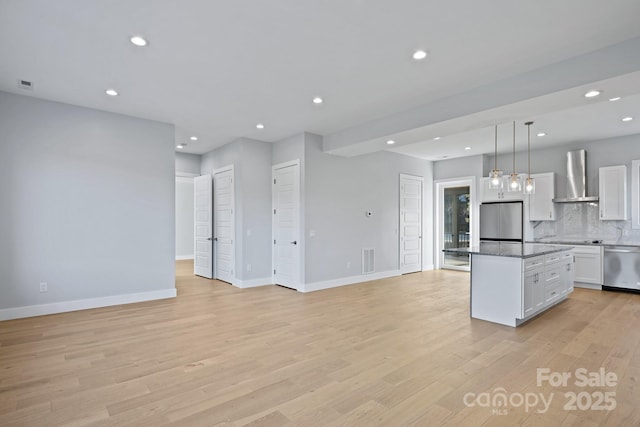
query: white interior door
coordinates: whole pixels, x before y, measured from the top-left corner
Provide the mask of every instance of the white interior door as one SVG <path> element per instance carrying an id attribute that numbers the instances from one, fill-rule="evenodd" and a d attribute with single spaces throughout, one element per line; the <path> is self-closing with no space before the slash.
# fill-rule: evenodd
<path id="1" fill-rule="evenodd" d="M 234 171 L 233 166 L 229 166 L 214 172 L 213 178 L 214 186 L 214 203 L 215 213 L 214 218 L 215 278 L 232 284 L 234 276 L 235 254 L 235 222 L 234 218 L 235 204 L 234 177 Z"/>
<path id="2" fill-rule="evenodd" d="M 300 179 L 299 164 L 296 162 L 289 164 L 274 166 L 273 171 L 273 189 L 272 193 L 273 215 L 273 273 L 274 283 L 295 289 L 298 289 L 300 282 L 300 256 L 301 252 L 300 231 Z"/>
<path id="3" fill-rule="evenodd" d="M 423 178 L 419 177 L 400 174 L 400 270 L 402 274 L 422 271 L 422 218 L 423 196 Z"/>
<path id="4" fill-rule="evenodd" d="M 212 234 L 212 177 L 209 174 L 194 178 L 194 234 L 195 238 L 194 245 L 194 274 L 208 278 L 212 278 L 213 259 Z"/>

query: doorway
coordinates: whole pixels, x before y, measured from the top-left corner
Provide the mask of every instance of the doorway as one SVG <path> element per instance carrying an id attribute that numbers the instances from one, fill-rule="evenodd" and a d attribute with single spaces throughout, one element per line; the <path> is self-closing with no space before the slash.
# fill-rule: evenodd
<path id="1" fill-rule="evenodd" d="M 438 268 L 442 268 L 467 271 L 470 269 L 470 256 L 465 254 L 445 254 L 441 250 L 451 248 L 467 248 L 474 245 L 474 223 L 476 216 L 474 210 L 475 177 L 457 180 L 441 181 L 436 183 L 437 191 L 437 238 Z"/>

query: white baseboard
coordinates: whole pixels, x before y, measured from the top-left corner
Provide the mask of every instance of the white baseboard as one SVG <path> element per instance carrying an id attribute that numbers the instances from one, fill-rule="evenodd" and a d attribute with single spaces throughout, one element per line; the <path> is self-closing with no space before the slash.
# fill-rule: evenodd
<path id="1" fill-rule="evenodd" d="M 580 288 L 597 290 L 602 290 L 602 285 L 595 284 L 591 284 L 585 283 L 575 282 L 573 287 Z"/>
<path id="2" fill-rule="evenodd" d="M 388 270 L 390 271 L 377 272 L 377 273 L 354 276 L 318 282 L 303 284 L 298 291 L 306 293 L 348 285 L 365 282 L 387 278 L 393 277 L 402 275 L 401 274 L 400 270 Z"/>
<path id="3" fill-rule="evenodd" d="M 422 270 L 423 271 L 427 271 L 434 270 L 435 268 L 434 264 L 431 264 L 424 266 Z"/>
<path id="4" fill-rule="evenodd" d="M 65 301 L 46 304 L 0 309 L 0 321 L 67 312 L 118 305 L 177 297 L 176 288 L 169 289 L 138 293 L 126 294 L 95 298 Z"/>
<path id="5" fill-rule="evenodd" d="M 191 255 L 184 255 L 176 256 L 175 259 L 176 261 L 181 260 L 192 260 L 194 259 L 194 255 L 193 254 Z"/>
<path id="6" fill-rule="evenodd" d="M 242 280 L 234 278 L 231 284 L 241 289 L 256 287 L 272 285 L 273 283 L 271 277 L 266 277 L 268 278 L 263 278 L 247 280 Z"/>

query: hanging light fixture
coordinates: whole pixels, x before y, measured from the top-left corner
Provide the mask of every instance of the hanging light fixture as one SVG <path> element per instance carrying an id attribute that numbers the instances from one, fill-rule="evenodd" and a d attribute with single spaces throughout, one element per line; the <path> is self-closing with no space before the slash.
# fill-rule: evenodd
<path id="1" fill-rule="evenodd" d="M 535 194 L 535 180 L 531 176 L 531 169 L 530 165 L 531 161 L 530 157 L 530 126 L 534 123 L 530 121 L 525 123 L 527 127 L 528 135 L 528 173 L 527 177 L 525 181 L 523 193 L 526 195 L 530 195 Z"/>
<path id="2" fill-rule="evenodd" d="M 516 130 L 515 125 L 515 120 L 513 123 L 513 167 L 512 172 L 509 176 L 508 181 L 508 192 L 518 192 L 522 190 L 521 182 L 516 172 L 515 165 L 515 134 Z"/>
<path id="3" fill-rule="evenodd" d="M 503 172 L 497 168 L 497 125 L 495 125 L 494 159 L 494 166 L 493 170 L 489 174 L 489 188 L 494 189 L 502 189 L 503 185 Z"/>

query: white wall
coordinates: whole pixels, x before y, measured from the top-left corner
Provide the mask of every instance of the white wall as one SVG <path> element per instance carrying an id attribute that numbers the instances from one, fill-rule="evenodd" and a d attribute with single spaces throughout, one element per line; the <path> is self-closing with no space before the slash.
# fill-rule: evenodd
<path id="1" fill-rule="evenodd" d="M 374 247 L 376 251 L 376 272 L 397 272 L 399 268 L 399 177 L 401 173 L 424 177 L 423 267 L 430 268 L 433 264 L 432 205 L 433 195 L 432 162 L 385 151 L 351 158 L 338 157 L 322 152 L 322 137 L 306 133 L 305 154 L 305 188 L 306 192 L 305 211 L 306 220 L 305 281 L 309 285 L 362 274 L 361 250 L 365 247 Z M 373 216 L 368 219 L 365 215 L 365 211 L 373 211 Z M 316 237 L 309 237 L 312 229 Z"/>
<path id="2" fill-rule="evenodd" d="M 65 310 L 72 306 L 78 308 L 175 295 L 174 234 L 174 129 L 171 125 L 0 92 L 0 319 Z M 49 292 L 39 293 L 39 282 L 48 282 Z M 86 301 L 72 305 L 65 302 L 82 299 Z M 43 303 L 51 305 L 32 308 Z"/>
<path id="3" fill-rule="evenodd" d="M 193 259 L 194 253 L 194 183 L 193 178 L 185 177 L 176 177 L 175 183 L 176 187 L 175 194 L 175 236 L 176 244 L 175 255 L 177 260 Z"/>

